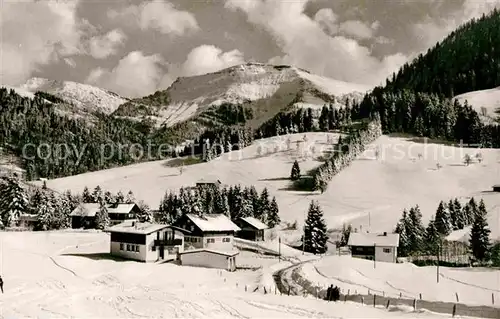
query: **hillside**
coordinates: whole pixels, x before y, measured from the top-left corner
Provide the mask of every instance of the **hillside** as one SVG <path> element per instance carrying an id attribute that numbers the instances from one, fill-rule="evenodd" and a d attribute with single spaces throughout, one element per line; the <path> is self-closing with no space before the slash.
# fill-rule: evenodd
<path id="1" fill-rule="evenodd" d="M 113 192 L 132 190 L 138 199 L 145 200 L 151 207 L 157 208 L 166 190 L 176 191 L 182 186 L 193 186 L 200 178 L 218 178 L 225 184 L 255 185 L 258 190 L 268 187 L 271 196 L 276 196 L 282 221 L 303 223 L 311 199 L 318 200 L 325 213 L 325 220 L 330 228 L 340 228 L 345 223 L 352 223 L 354 228 L 375 231 L 392 231 L 401 216 L 403 209 L 408 209 L 418 204 L 422 210 L 424 224 L 435 214 L 439 202 L 458 197 L 463 203 L 472 195 L 478 200 L 484 198 L 489 214 L 488 218 L 493 238 L 500 238 L 499 212 L 497 208 L 500 203 L 500 194 L 490 192 L 492 185 L 498 183 L 497 151 L 493 149 L 480 150 L 484 159 L 482 163 L 474 163 L 468 166 L 463 165 L 463 158 L 467 153 L 473 157 L 479 150 L 425 143 L 419 143 L 408 139 L 383 136 L 376 140 L 368 150 L 350 166 L 334 177 L 323 194 L 294 191 L 290 189 L 288 177 L 294 160 L 299 159 L 301 171 L 305 172 L 321 164 L 317 159 L 331 147 L 326 143 L 327 137 L 325 133 L 307 133 L 309 149 L 315 148 L 314 157 L 301 162 L 299 155 L 304 146 L 297 151 L 296 140 L 301 140 L 304 134 L 291 134 L 291 151 L 285 151 L 285 136 L 256 141 L 241 152 L 234 151 L 210 162 L 186 166 L 181 176 L 177 168 L 168 166 L 164 160 L 50 180 L 47 185 L 51 188 L 61 191 L 68 189 L 74 192 L 81 192 L 85 186 L 92 188 L 98 185 Z M 380 159 L 376 160 L 373 148 L 380 149 Z M 274 145 L 282 145 L 282 151 L 274 153 Z M 258 149 L 260 144 L 266 150 L 259 156 Z M 442 166 L 438 171 L 437 162 Z"/>
<path id="2" fill-rule="evenodd" d="M 73 105 L 74 109 L 68 110 L 78 113 L 88 113 L 101 112 L 106 114 L 110 114 L 116 110 L 119 106 L 128 100 L 112 92 L 107 91 L 103 89 L 85 84 L 68 81 L 58 81 L 41 78 L 32 78 L 18 88 L 21 91 L 34 93 L 38 91 L 49 93 Z"/>
<path id="3" fill-rule="evenodd" d="M 253 110 L 253 121 L 256 125 L 274 116 L 281 110 L 294 106 L 318 107 L 333 102 L 345 103 L 347 98 L 359 100 L 370 88 L 365 86 L 342 82 L 326 78 L 289 66 L 277 66 L 254 63 L 247 63 L 204 75 L 178 78 L 168 89 L 140 99 L 136 99 L 122 105 L 116 110 L 115 115 L 137 118 L 143 116 L 147 116 L 153 119 L 159 124 L 170 126 L 193 117 L 202 113 L 213 106 L 219 106 L 223 104 L 241 104 Z"/>
<path id="4" fill-rule="evenodd" d="M 491 89 L 476 91 L 468 92 L 454 97 L 454 99 L 462 103 L 467 102 L 475 111 L 479 113 L 485 123 L 493 123 L 498 121 L 499 112 L 500 106 L 500 87 Z"/>

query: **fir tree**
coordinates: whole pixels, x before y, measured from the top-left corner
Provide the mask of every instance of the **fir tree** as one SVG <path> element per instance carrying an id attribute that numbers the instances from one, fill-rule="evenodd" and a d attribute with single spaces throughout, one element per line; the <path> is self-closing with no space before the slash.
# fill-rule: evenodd
<path id="1" fill-rule="evenodd" d="M 427 229 L 426 227 L 425 242 L 427 254 L 428 253 L 432 255 L 436 255 L 438 252 L 441 239 L 441 235 L 438 230 L 436 226 L 435 220 L 432 218 L 429 222 Z"/>
<path id="2" fill-rule="evenodd" d="M 11 227 L 13 223 L 18 221 L 21 214 L 28 212 L 29 208 L 29 204 L 26 191 L 21 187 L 20 182 L 16 177 L 9 177 L 5 176 L 0 181 L 0 219 L 4 227 Z"/>
<path id="3" fill-rule="evenodd" d="M 483 201 L 482 199 L 479 206 L 472 226 L 470 236 L 470 245 L 472 253 L 475 258 L 480 261 L 485 261 L 489 258 L 490 242 L 489 236 L 491 231 L 489 229 L 487 221 L 487 212 Z"/>
<path id="4" fill-rule="evenodd" d="M 492 246 L 491 251 L 491 257 L 492 265 L 495 267 L 500 267 L 500 242 L 497 242 Z"/>
<path id="5" fill-rule="evenodd" d="M 259 210 L 255 215 L 254 217 L 260 220 L 265 222 L 269 213 L 270 208 L 269 193 L 267 188 L 264 188 L 261 193 L 259 199 Z"/>
<path id="6" fill-rule="evenodd" d="M 141 202 L 140 200 L 137 204 L 141 211 L 141 214 L 136 218 L 141 222 L 151 222 L 153 221 L 153 217 L 151 209 L 142 199 Z"/>
<path id="7" fill-rule="evenodd" d="M 83 191 L 82 196 L 83 203 L 91 203 L 93 202 L 93 198 L 87 186 L 85 186 Z"/>
<path id="8" fill-rule="evenodd" d="M 281 223 L 281 220 L 279 216 L 279 210 L 277 202 L 275 197 L 273 197 L 271 203 L 270 202 L 269 212 L 267 218 L 267 224 L 270 228 L 274 228 L 275 227 Z"/>
<path id="9" fill-rule="evenodd" d="M 410 247 L 410 251 L 413 255 L 422 251 L 424 247 L 424 243 L 423 241 L 425 233 L 425 229 L 422 223 L 422 215 L 418 205 L 410 209 L 409 216 L 409 224 L 406 229 L 408 236 Z"/>
<path id="10" fill-rule="evenodd" d="M 102 199 L 103 200 L 104 200 L 104 196 L 101 188 L 98 184 L 94 189 L 93 193 L 92 194 L 92 202 L 95 203 L 100 203 Z"/>
<path id="11" fill-rule="evenodd" d="M 99 210 L 96 214 L 95 223 L 96 230 L 97 229 L 103 230 L 110 225 L 110 221 L 106 204 L 102 201 L 101 201 Z"/>
<path id="12" fill-rule="evenodd" d="M 399 238 L 398 253 L 400 256 L 405 257 L 409 255 L 411 247 L 410 243 L 410 239 L 408 233 L 409 224 L 410 224 L 407 210 L 405 209 L 400 220 L 397 224 L 394 232 L 398 234 L 399 234 Z"/>
<path id="13" fill-rule="evenodd" d="M 450 218 L 443 201 L 441 201 L 437 209 L 434 222 L 433 221 L 434 226 L 439 234 L 445 236 L 449 235 L 451 231 Z M 453 210 L 453 205 L 451 205 L 451 206 Z"/>
<path id="14" fill-rule="evenodd" d="M 324 254 L 327 250 L 327 242 L 328 238 L 327 231 L 327 226 L 325 222 L 323 217 L 323 213 L 319 205 L 316 201 L 311 201 L 305 223 L 304 236 L 303 240 L 304 250 L 316 254 Z"/>
<path id="15" fill-rule="evenodd" d="M 55 216 L 54 217 L 55 210 L 45 193 L 40 203 L 37 210 L 37 220 L 35 226 L 35 230 L 40 230 L 44 231 L 52 229 L 53 220 Z"/>
<path id="16" fill-rule="evenodd" d="M 116 195 L 114 199 L 114 203 L 117 204 L 121 204 L 125 202 L 125 197 L 124 195 L 120 190 Z"/>
<path id="17" fill-rule="evenodd" d="M 136 200 L 134 195 L 132 191 L 130 189 L 129 192 L 127 194 L 125 201 L 126 204 L 131 204 L 135 203 Z"/>
<path id="18" fill-rule="evenodd" d="M 291 180 L 296 180 L 300 179 L 301 174 L 299 164 L 297 160 L 295 160 L 292 167 L 291 171 L 291 175 L 290 176 Z"/>
<path id="19" fill-rule="evenodd" d="M 346 225 L 344 224 L 342 229 L 342 233 L 340 242 L 340 246 L 343 247 L 347 246 L 348 244 L 349 238 L 352 231 L 352 226 L 350 223 L 346 228 Z"/>

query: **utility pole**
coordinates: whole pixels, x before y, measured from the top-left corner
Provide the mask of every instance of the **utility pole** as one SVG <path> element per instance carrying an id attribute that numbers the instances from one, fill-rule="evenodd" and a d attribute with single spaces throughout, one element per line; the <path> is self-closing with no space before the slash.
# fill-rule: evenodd
<path id="1" fill-rule="evenodd" d="M 278 241 L 279 245 L 278 249 L 279 257 L 279 263 L 281 260 L 281 237 L 279 237 L 279 243 Z"/>
<path id="2" fill-rule="evenodd" d="M 371 212 L 368 213 L 369 221 L 369 227 L 371 227 Z"/>
<path id="3" fill-rule="evenodd" d="M 437 274 L 437 283 L 439 283 L 439 279 L 440 275 L 439 270 L 440 259 L 440 255 L 441 243 L 438 243 L 437 256 L 437 271 L 436 276 Z"/>
<path id="4" fill-rule="evenodd" d="M 376 267 L 376 243 L 374 243 L 374 260 L 373 258 L 374 262 L 374 270 Z"/>
<path id="5" fill-rule="evenodd" d="M 305 253 L 305 232 L 306 226 L 304 225 L 303 231 L 302 246 L 302 255 L 306 254 Z"/>

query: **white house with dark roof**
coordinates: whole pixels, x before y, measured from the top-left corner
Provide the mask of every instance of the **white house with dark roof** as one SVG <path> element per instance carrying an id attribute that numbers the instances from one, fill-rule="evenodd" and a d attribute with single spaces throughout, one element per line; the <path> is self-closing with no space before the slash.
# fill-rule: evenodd
<path id="1" fill-rule="evenodd" d="M 207 214 L 202 217 L 192 214 L 185 214 L 176 221 L 173 225 L 190 232 L 185 234 L 185 246 L 186 250 L 191 249 L 203 249 L 201 248 L 211 249 L 219 251 L 233 251 L 233 241 L 235 232 L 242 230 L 226 216 L 221 214 Z"/>
<path id="2" fill-rule="evenodd" d="M 124 204 L 110 205 L 108 208 L 108 215 L 110 219 L 112 225 L 118 224 L 128 220 L 136 219 L 141 212 L 141 210 L 137 204 L 133 203 L 131 204 Z"/>
<path id="3" fill-rule="evenodd" d="M 150 223 L 142 223 L 132 220 L 112 226 L 104 230 L 110 234 L 110 253 L 114 256 L 146 262 L 153 262 L 163 260 L 176 260 L 179 254 L 184 251 L 184 232 L 178 228 L 173 226 Z"/>
<path id="4" fill-rule="evenodd" d="M 237 226 L 241 228 L 241 230 L 237 232 L 237 237 L 249 240 L 258 241 L 265 241 L 265 230 L 269 228 L 266 224 L 263 223 L 259 220 L 253 217 L 241 217 L 236 222 Z"/>
<path id="5" fill-rule="evenodd" d="M 397 262 L 397 249 L 399 245 L 399 234 L 393 233 L 389 233 L 384 232 L 383 234 L 369 233 L 355 233 L 351 232 L 348 241 L 348 245 L 351 250 L 352 257 L 385 262 Z"/>

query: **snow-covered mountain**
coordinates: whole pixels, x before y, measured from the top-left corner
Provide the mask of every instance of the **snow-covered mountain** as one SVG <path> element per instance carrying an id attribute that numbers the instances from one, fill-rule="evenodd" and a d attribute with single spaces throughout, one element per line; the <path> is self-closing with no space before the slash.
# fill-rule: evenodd
<path id="1" fill-rule="evenodd" d="M 279 66 L 255 63 L 248 63 L 224 69 L 218 72 L 195 76 L 178 78 L 167 90 L 158 92 L 153 95 L 140 99 L 133 100 L 121 106 L 114 114 L 129 117 L 149 116 L 154 119 L 160 124 L 164 123 L 168 126 L 189 119 L 209 107 L 219 105 L 223 103 L 240 104 L 251 104 L 252 108 L 265 111 L 271 115 L 286 107 L 294 106 L 303 107 L 320 107 L 327 103 L 343 105 L 347 98 L 358 99 L 371 88 L 363 85 L 343 82 L 312 74 L 306 71 L 290 66 Z"/>
<path id="2" fill-rule="evenodd" d="M 51 94 L 60 98 L 71 104 L 80 112 L 90 113 L 98 111 L 109 114 L 115 111 L 119 106 L 128 100 L 112 92 L 93 86 L 69 81 L 58 81 L 35 77 L 30 79 L 24 84 L 19 87 L 16 91 L 36 93 L 34 92 L 41 91 Z"/>

